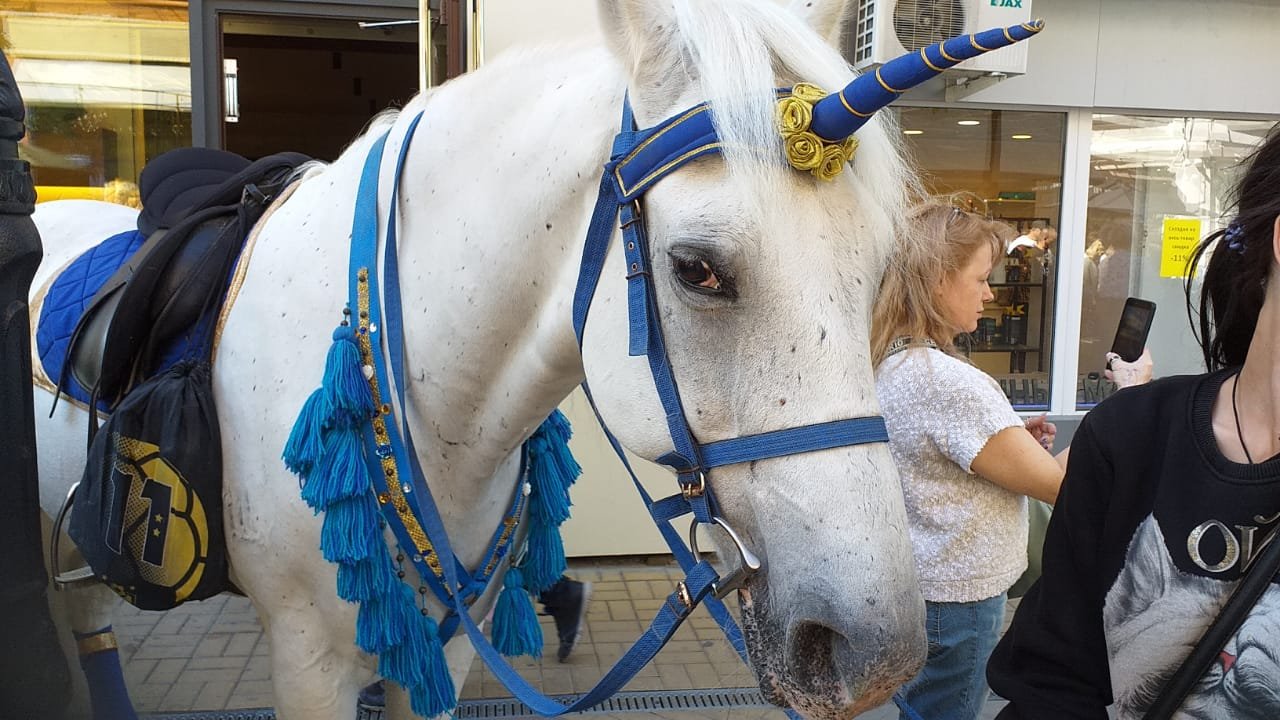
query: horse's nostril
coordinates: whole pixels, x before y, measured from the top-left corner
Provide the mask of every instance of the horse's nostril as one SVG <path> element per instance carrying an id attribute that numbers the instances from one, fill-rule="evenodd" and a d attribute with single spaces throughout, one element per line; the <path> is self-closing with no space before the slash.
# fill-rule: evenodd
<path id="1" fill-rule="evenodd" d="M 894 690 L 914 673 L 914 669 L 904 676 L 899 667 L 910 667 L 911 663 L 885 657 L 885 648 L 879 643 L 855 643 L 839 632 L 819 622 L 801 621 L 788 634 L 787 654 L 788 676 L 794 687 L 801 695 L 823 698 L 838 707 L 864 709 L 875 706 L 887 700 Z"/>
<path id="2" fill-rule="evenodd" d="M 815 692 L 829 689 L 836 676 L 837 661 L 847 661 L 847 642 L 834 630 L 819 623 L 807 621 L 799 623 L 790 630 L 787 652 L 787 662 L 790 677 L 797 681 L 805 692 Z M 833 656 L 839 651 L 840 657 Z"/>

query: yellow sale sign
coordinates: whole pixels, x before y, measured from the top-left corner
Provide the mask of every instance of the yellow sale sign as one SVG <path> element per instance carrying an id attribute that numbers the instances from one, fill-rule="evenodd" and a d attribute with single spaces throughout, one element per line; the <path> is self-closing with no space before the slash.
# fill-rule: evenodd
<path id="1" fill-rule="evenodd" d="M 1163 221 L 1160 272 L 1160 276 L 1166 278 L 1186 278 L 1186 265 L 1199 241 L 1201 233 L 1201 222 L 1200 218 L 1166 216 Z"/>

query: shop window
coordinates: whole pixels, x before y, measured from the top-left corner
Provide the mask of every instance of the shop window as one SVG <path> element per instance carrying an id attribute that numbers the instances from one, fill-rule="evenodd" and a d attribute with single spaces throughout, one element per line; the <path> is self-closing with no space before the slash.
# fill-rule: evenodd
<path id="1" fill-rule="evenodd" d="M 19 156 L 30 162 L 40 201 L 70 197 L 99 199 L 137 205 L 137 177 L 147 160 L 168 150 L 191 145 L 191 90 L 186 2 L 146 3 L 140 2 L 16 0 L 0 12 L 1 38 L 26 106 L 27 134 L 19 146 Z"/>
<path id="2" fill-rule="evenodd" d="M 1092 120 L 1090 180 L 1085 242 L 1077 409 L 1086 409 L 1115 391 L 1103 376 L 1106 351 L 1110 348 L 1126 297 L 1133 296 L 1156 302 L 1157 308 L 1148 341 L 1159 376 L 1203 372 L 1203 361 L 1187 316 L 1184 292 L 1187 256 L 1199 239 L 1225 225 L 1229 191 L 1238 177 L 1240 161 L 1262 142 L 1273 121 L 1124 116 L 1097 113 Z M 1193 298 L 1200 291 L 1193 278 Z"/>
<path id="3" fill-rule="evenodd" d="M 1022 240 L 996 264 L 991 281 L 995 301 L 989 303 L 976 333 L 960 338 L 957 346 L 967 353 L 973 363 L 994 377 L 1017 410 L 1048 409 L 1057 275 L 1058 270 L 1056 234 L 1059 223 L 1066 115 L 1059 113 L 941 108 L 904 107 L 899 110 L 900 125 L 909 149 L 931 194 L 965 193 L 975 210 L 1007 222 Z"/>

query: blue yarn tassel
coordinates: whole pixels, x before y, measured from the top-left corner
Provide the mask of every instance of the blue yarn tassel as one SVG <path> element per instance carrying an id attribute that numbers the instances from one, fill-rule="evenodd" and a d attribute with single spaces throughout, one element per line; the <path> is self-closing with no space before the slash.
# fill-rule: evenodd
<path id="1" fill-rule="evenodd" d="M 567 444 L 572 436 L 572 430 L 570 422 L 567 418 L 559 409 L 555 409 L 542 424 L 540 428 L 543 431 L 556 437 L 561 444 Z"/>
<path id="2" fill-rule="evenodd" d="M 356 640 L 357 645 L 367 652 L 379 654 L 400 643 L 407 632 L 405 607 L 414 601 L 410 598 L 404 600 L 404 594 L 395 591 L 402 588 L 407 593 L 413 592 L 402 583 L 398 583 L 390 594 L 379 596 L 362 602 L 357 617 Z"/>
<path id="3" fill-rule="evenodd" d="M 547 449 L 550 458 L 557 470 L 557 474 L 566 492 L 574 483 L 581 473 L 581 468 L 569 449 L 569 441 L 572 436 L 572 428 L 566 416 L 557 409 L 552 412 L 539 428 L 539 432 L 543 433 L 547 440 Z"/>
<path id="4" fill-rule="evenodd" d="M 528 540 L 528 552 L 523 565 L 526 586 L 530 593 L 537 594 L 553 585 L 564 573 L 567 567 L 562 540 L 558 528 L 534 522 L 530 525 Z"/>
<path id="5" fill-rule="evenodd" d="M 550 458 L 546 437 L 533 436 L 529 441 L 529 480 L 532 488 L 529 500 L 529 508 L 532 521 L 557 527 L 570 517 L 569 509 L 571 504 L 568 492 Z"/>
<path id="6" fill-rule="evenodd" d="M 567 418 L 556 409 L 527 441 L 529 457 L 529 479 L 532 490 L 529 499 L 529 517 L 528 556 L 524 563 L 525 584 L 529 592 L 536 594 L 557 582 L 567 567 L 559 527 L 570 515 L 571 503 L 568 490 L 581 472 L 581 468 L 573 457 L 567 444 L 572 432 Z"/>
<path id="7" fill-rule="evenodd" d="M 382 677 L 390 679 L 406 688 L 411 688 L 426 681 L 426 658 L 428 639 L 425 635 L 425 626 L 411 615 L 421 615 L 420 611 L 411 605 L 407 607 L 397 602 L 405 616 L 406 633 L 401 642 L 385 651 L 379 657 L 378 672 Z"/>
<path id="8" fill-rule="evenodd" d="M 457 695 L 440 640 L 438 626 L 434 619 L 426 615 L 420 615 L 426 646 L 423 659 L 425 681 L 409 688 L 411 708 L 414 713 L 425 718 L 431 718 L 453 709 L 457 703 Z"/>
<path id="9" fill-rule="evenodd" d="M 317 389 L 308 398 L 299 413 L 285 446 L 282 456 L 287 468 L 299 476 L 306 477 L 320 456 L 323 448 L 323 433 L 329 410 L 323 389 Z"/>
<path id="10" fill-rule="evenodd" d="M 493 616 L 492 639 L 495 648 L 503 655 L 513 657 L 525 655 L 536 658 L 541 657 L 543 645 L 543 635 L 532 602 L 524 584 L 524 578 L 519 568 L 511 567 L 504 576 L 504 587 L 498 598 Z"/>
<path id="11" fill-rule="evenodd" d="M 334 415 L 344 414 L 352 421 L 368 418 L 374 409 L 371 387 L 363 372 L 359 348 L 356 342 L 354 328 L 342 324 L 333 333 L 333 342 L 328 353 L 323 381 L 326 398 Z"/>
<path id="12" fill-rule="evenodd" d="M 353 602 L 363 602 L 390 593 L 398 579 L 389 558 L 385 553 L 376 553 L 371 556 L 357 562 L 339 564 L 337 576 L 337 595 L 345 600 Z"/>
<path id="13" fill-rule="evenodd" d="M 309 506 L 318 511 L 337 501 L 371 492 L 371 486 L 359 431 L 350 427 L 331 429 L 327 434 L 324 450 L 315 466 L 308 475 L 301 492 L 302 497 Z"/>
<path id="14" fill-rule="evenodd" d="M 326 560 L 337 563 L 353 563 L 373 556 L 375 552 L 382 551 L 385 547 L 382 537 L 375 501 L 369 493 L 330 503 L 325 509 L 320 544 L 321 551 Z"/>

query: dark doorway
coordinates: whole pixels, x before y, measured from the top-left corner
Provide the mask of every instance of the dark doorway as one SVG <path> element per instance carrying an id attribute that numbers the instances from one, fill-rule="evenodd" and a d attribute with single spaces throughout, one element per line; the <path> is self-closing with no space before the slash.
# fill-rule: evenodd
<path id="1" fill-rule="evenodd" d="M 278 16 L 220 14 L 221 56 L 223 60 L 222 147 L 252 159 L 283 150 L 298 151 L 326 161 L 333 161 L 375 114 L 385 109 L 402 107 L 418 90 L 417 22 L 380 24 L 376 21 Z"/>

